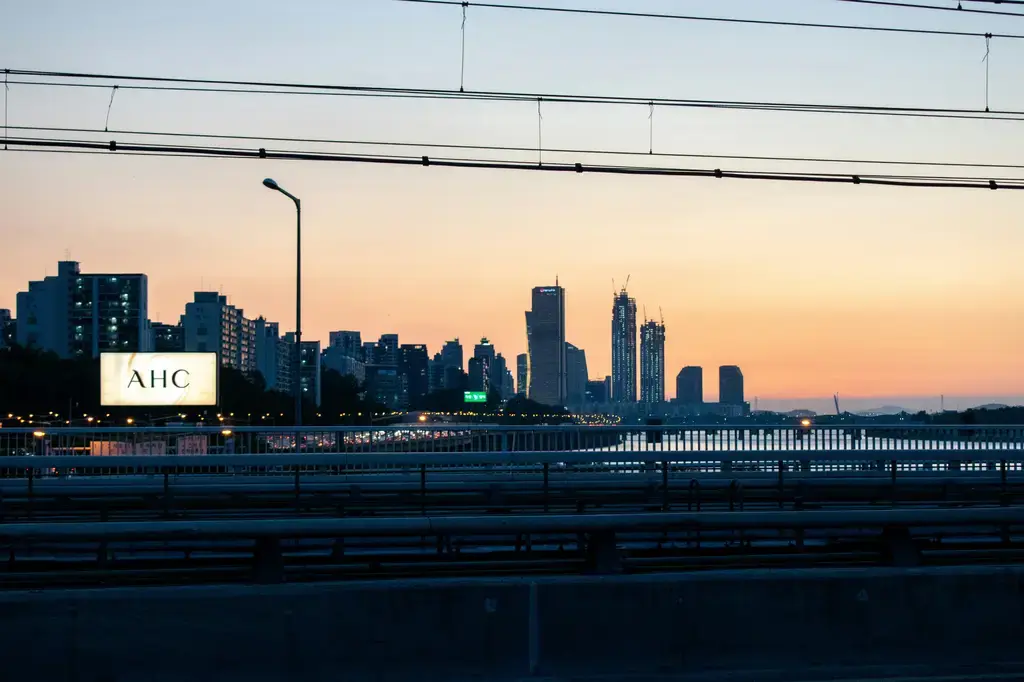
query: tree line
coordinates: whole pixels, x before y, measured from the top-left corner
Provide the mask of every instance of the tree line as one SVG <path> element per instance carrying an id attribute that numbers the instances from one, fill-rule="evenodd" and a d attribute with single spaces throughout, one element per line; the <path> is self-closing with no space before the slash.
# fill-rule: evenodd
<path id="1" fill-rule="evenodd" d="M 68 420 L 79 426 L 88 415 L 107 423 L 125 424 L 130 417 L 134 423 L 156 424 L 179 421 L 219 423 L 218 414 L 225 417 L 225 423 L 258 425 L 267 424 L 285 425 L 294 423 L 294 396 L 288 393 L 267 389 L 265 380 L 259 372 L 247 374 L 229 367 L 220 367 L 219 405 L 210 408 L 142 407 L 105 407 L 100 404 L 100 368 L 98 359 L 88 358 L 64 359 L 51 352 L 15 346 L 0 349 L 0 419 L 11 426 L 8 414 L 36 423 L 60 424 Z M 391 408 L 376 402 L 367 395 L 365 386 L 351 376 L 326 368 L 321 374 L 321 402 L 318 407 L 310 399 L 303 403 L 303 423 L 311 425 L 365 425 L 387 423 L 397 419 Z M 466 406 L 462 391 L 449 390 L 436 392 L 414 399 L 409 409 L 452 413 L 474 411 L 489 414 L 487 421 L 530 423 L 562 421 L 549 415 L 565 412 L 518 397 L 507 402 L 503 409 L 517 417 L 494 416 L 502 402 L 497 392 L 491 392 L 485 404 Z M 459 421 L 472 421 L 473 417 L 463 416 Z"/>

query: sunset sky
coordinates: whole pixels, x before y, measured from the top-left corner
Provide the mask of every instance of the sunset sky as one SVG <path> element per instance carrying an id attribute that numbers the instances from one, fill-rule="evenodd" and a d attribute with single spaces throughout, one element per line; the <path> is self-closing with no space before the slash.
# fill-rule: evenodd
<path id="1" fill-rule="evenodd" d="M 766 401 L 843 394 L 877 402 L 896 396 L 1022 397 L 1024 385 L 1024 192 L 874 188 L 699 179 L 579 175 L 274 161 L 0 152 L 0 307 L 14 308 L 16 293 L 68 255 L 87 271 L 147 272 L 152 320 L 175 322 L 196 289 L 219 289 L 248 314 L 294 325 L 294 209 L 260 184 L 268 175 L 302 198 L 304 226 L 304 337 L 326 341 L 330 329 L 359 329 L 366 340 L 387 332 L 434 349 L 457 335 L 468 348 L 485 335 L 511 360 L 526 347 L 524 315 L 532 287 L 560 281 L 567 291 L 567 340 L 585 349 L 592 378 L 609 373 L 612 290 L 630 276 L 629 291 L 649 317 L 665 316 L 668 396 L 682 365 L 704 365 L 706 398 L 717 399 L 717 365 L 739 364 L 750 396 Z M 984 40 L 515 12 L 468 8 L 465 89 L 558 93 L 985 108 Z M 173 2 L 39 0 L 6 3 L 0 30 L 0 68 L 411 87 L 459 88 L 461 9 L 375 0 Z M 111 131 L 166 131 L 386 141 L 537 145 L 536 104 L 118 91 L 110 110 Z M 1024 123 L 656 108 L 654 151 L 1024 164 Z M 869 7 L 819 0 L 556 1 L 544 4 L 730 16 L 1024 33 L 1024 20 Z M 648 150 L 648 108 L 548 103 L 542 111 L 545 148 Z M 111 91 L 43 88 L 12 83 L 6 96 L 9 124 L 103 129 Z M 995 39 L 990 54 L 991 108 L 1024 111 L 1024 40 Z M 869 172 L 878 168 L 674 159 L 677 166 Z M 1024 171 L 997 170 L 997 176 L 1024 176 Z M 551 161 L 589 161 L 551 154 Z"/>

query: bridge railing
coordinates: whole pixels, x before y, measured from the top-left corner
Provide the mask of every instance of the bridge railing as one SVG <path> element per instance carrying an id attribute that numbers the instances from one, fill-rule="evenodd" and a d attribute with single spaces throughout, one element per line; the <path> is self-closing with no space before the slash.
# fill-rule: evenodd
<path id="1" fill-rule="evenodd" d="M 664 476 L 686 476 L 701 473 L 768 475 L 788 472 L 837 475 L 855 473 L 1024 472 L 1024 426 L 909 426 L 902 424 L 878 426 L 725 426 L 721 425 L 641 426 L 511 426 L 429 424 L 382 427 L 242 427 L 36 428 L 0 429 L 0 475 L 20 478 L 29 475 L 162 473 L 271 473 L 311 471 L 341 474 L 450 470 L 452 474 L 474 471 L 553 474 L 657 472 Z"/>
<path id="2" fill-rule="evenodd" d="M 758 453 L 775 450 L 831 450 L 859 452 L 932 449 L 986 450 L 1024 447 L 1024 425 L 1003 426 L 890 424 L 886 425 L 667 425 L 661 426 L 591 425 L 519 426 L 426 423 L 379 427 L 351 426 L 319 427 L 191 426 L 77 428 L 61 426 L 0 428 L 0 455 L 32 452 L 43 446 L 51 450 L 89 450 L 93 454 L 199 454 L 228 451 L 251 454 L 291 452 L 447 452 L 465 450 L 484 452 L 522 452 L 564 450 L 627 451 L 748 451 Z"/>

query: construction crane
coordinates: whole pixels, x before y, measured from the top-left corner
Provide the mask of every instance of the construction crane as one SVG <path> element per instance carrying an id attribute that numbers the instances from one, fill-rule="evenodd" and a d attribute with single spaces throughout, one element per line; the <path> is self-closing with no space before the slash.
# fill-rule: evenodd
<path id="1" fill-rule="evenodd" d="M 834 402 L 837 416 L 841 416 L 842 412 L 841 414 L 839 403 L 838 393 L 837 393 L 835 394 L 834 395 Z"/>
<path id="2" fill-rule="evenodd" d="M 660 305 L 659 307 L 659 313 L 661 325 L 663 328 L 665 325 L 663 311 Z"/>

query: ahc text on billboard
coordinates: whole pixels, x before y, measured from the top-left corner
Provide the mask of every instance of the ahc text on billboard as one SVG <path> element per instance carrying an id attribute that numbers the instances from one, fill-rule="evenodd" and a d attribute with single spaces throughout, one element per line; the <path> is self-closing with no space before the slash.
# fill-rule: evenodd
<path id="1" fill-rule="evenodd" d="M 101 405 L 106 406 L 213 406 L 218 403 L 218 382 L 219 364 L 217 353 L 182 352 L 178 353 L 101 353 L 100 361 L 101 381 Z"/>

